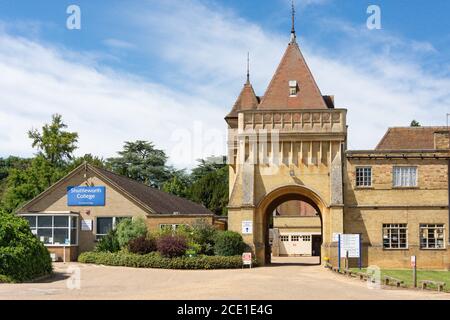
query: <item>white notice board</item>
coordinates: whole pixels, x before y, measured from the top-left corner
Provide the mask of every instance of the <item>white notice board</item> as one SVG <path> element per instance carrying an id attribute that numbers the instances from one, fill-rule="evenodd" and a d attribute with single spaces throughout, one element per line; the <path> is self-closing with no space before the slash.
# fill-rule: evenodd
<path id="1" fill-rule="evenodd" d="M 340 251 L 340 257 L 344 259 L 347 255 L 347 251 L 348 253 L 348 257 L 351 258 L 359 258 L 360 256 L 360 235 L 358 234 L 340 234 L 340 241 L 339 245 Z"/>
<path id="2" fill-rule="evenodd" d="M 81 230 L 84 231 L 91 231 L 92 229 L 92 220 L 83 220 L 85 219 L 81 220 Z"/>
<path id="3" fill-rule="evenodd" d="M 242 234 L 252 234 L 253 230 L 253 221 L 242 221 Z"/>

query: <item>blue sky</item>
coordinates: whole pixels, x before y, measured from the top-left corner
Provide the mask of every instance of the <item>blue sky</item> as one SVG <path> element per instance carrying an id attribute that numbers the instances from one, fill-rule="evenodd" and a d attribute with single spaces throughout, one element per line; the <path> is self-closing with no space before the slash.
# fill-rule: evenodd
<path id="1" fill-rule="evenodd" d="M 255 1 L 179 0 L 158 1 L 44 0 L 40 1 L 0 0 L 0 75 L 0 132 L 0 157 L 12 154 L 27 156 L 33 153 L 25 133 L 32 127 L 37 127 L 48 121 L 52 113 L 61 113 L 71 129 L 80 132 L 79 154 L 90 153 L 108 157 L 121 148 L 123 141 L 137 139 L 151 140 L 169 153 L 172 162 L 179 167 L 191 167 L 198 157 L 225 152 L 226 128 L 223 117 L 231 108 L 245 80 L 246 51 L 251 54 L 251 77 L 257 95 L 263 94 L 288 42 L 290 29 L 290 0 Z M 413 118 L 425 125 L 443 125 L 450 106 L 450 21 L 447 17 L 450 10 L 450 2 L 443 0 L 424 1 L 414 0 L 365 1 L 361 0 L 296 0 L 296 27 L 300 45 L 323 94 L 335 94 L 337 106 L 348 109 L 349 147 L 353 149 L 373 148 L 388 126 L 408 125 Z M 66 25 L 66 9 L 71 3 L 81 7 L 81 30 L 67 30 Z M 373 3 L 381 7 L 382 30 L 367 30 L 367 7 Z"/>

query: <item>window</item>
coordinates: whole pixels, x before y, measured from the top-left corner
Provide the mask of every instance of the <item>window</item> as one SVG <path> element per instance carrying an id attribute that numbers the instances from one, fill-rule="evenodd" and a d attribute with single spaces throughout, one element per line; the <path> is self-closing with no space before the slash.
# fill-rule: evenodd
<path id="1" fill-rule="evenodd" d="M 161 231 L 168 230 L 176 231 L 181 225 L 182 227 L 182 224 L 160 224 L 160 229 Z"/>
<path id="2" fill-rule="evenodd" d="M 280 241 L 283 242 L 288 242 L 289 240 L 289 236 L 287 235 L 280 235 Z"/>
<path id="3" fill-rule="evenodd" d="M 444 224 L 420 224 L 420 249 L 445 249 L 445 241 Z"/>
<path id="4" fill-rule="evenodd" d="M 298 235 L 292 235 L 291 237 L 291 241 L 296 242 L 300 241 L 300 236 Z"/>
<path id="5" fill-rule="evenodd" d="M 407 224 L 383 224 L 383 249 L 408 249 L 407 228 Z"/>
<path id="6" fill-rule="evenodd" d="M 292 80 L 290 81 L 289 82 L 289 89 L 290 97 L 294 97 L 297 96 L 298 90 L 298 85 L 296 80 Z"/>
<path id="7" fill-rule="evenodd" d="M 372 185 L 372 168 L 370 167 L 357 167 L 356 170 L 356 186 L 359 187 L 371 187 Z"/>
<path id="8" fill-rule="evenodd" d="M 393 170 L 393 186 L 396 187 L 416 187 L 417 185 L 417 167 L 394 167 Z"/>
<path id="9" fill-rule="evenodd" d="M 310 242 L 311 240 L 311 236 L 307 235 L 303 236 L 302 235 L 302 240 L 305 242 Z"/>
<path id="10" fill-rule="evenodd" d="M 111 230 L 115 229 L 118 223 L 124 219 L 126 219 L 129 217 L 97 217 L 96 222 L 96 240 L 98 240 L 102 237 L 106 236 Z"/>
<path id="11" fill-rule="evenodd" d="M 29 222 L 32 233 L 35 235 L 46 245 L 76 245 L 77 243 L 78 217 L 74 216 L 60 215 L 27 215 L 22 217 Z"/>

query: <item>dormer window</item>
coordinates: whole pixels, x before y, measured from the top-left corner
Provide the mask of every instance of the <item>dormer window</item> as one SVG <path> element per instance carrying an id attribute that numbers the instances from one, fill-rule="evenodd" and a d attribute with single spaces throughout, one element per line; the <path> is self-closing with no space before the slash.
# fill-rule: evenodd
<path id="1" fill-rule="evenodd" d="M 290 80 L 289 83 L 289 87 L 290 97 L 296 97 L 298 92 L 298 84 L 296 80 Z"/>

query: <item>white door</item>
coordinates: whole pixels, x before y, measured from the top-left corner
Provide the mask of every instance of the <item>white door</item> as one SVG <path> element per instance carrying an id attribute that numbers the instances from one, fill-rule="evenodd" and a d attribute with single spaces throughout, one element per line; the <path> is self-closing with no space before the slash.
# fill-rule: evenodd
<path id="1" fill-rule="evenodd" d="M 282 233 L 284 234 L 280 234 L 280 255 L 286 255 L 290 256 L 303 255 L 310 256 L 312 253 L 312 248 L 311 235 L 286 233 Z"/>

